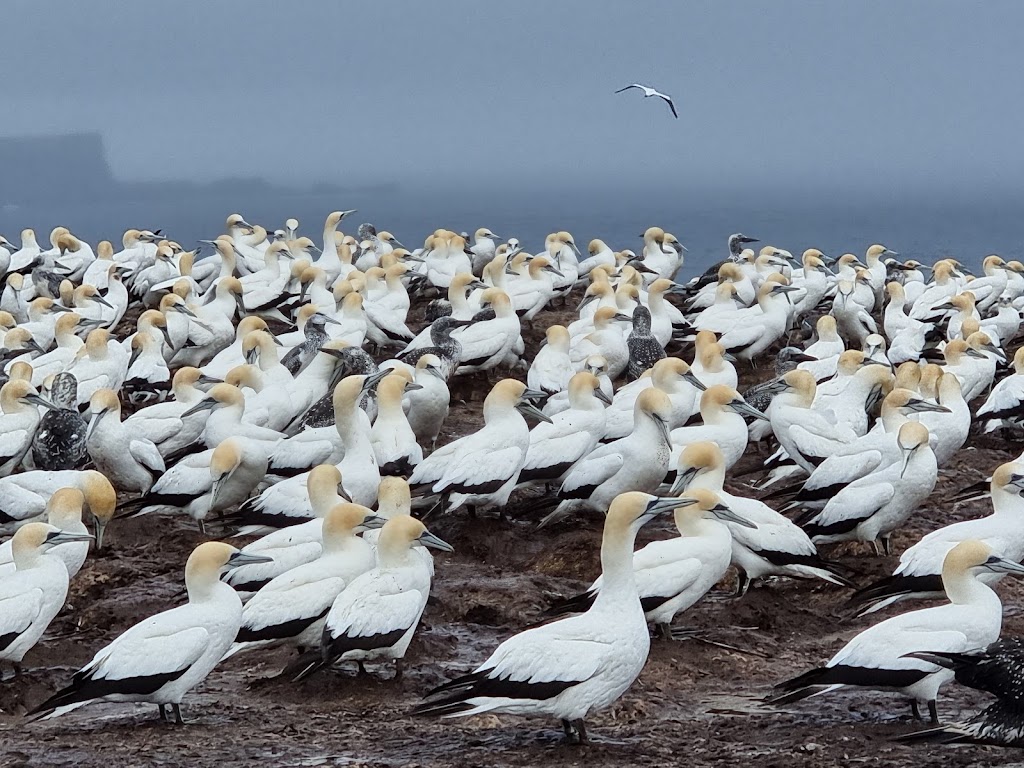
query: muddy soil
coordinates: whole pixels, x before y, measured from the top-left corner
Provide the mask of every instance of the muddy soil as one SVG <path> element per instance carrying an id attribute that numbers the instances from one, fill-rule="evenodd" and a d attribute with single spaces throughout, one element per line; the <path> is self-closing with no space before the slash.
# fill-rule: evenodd
<path id="1" fill-rule="evenodd" d="M 181 602 L 184 559 L 202 538 L 189 520 L 164 517 L 119 521 L 108 530 L 109 551 L 89 560 L 72 584 L 68 603 L 41 643 L 26 657 L 27 675 L 0 685 L 0 766 L 457 766 L 734 766 L 996 766 L 1017 760 L 1015 752 L 987 747 L 901 746 L 891 738 L 919 728 L 905 702 L 885 693 L 834 695 L 776 709 L 760 703 L 772 685 L 827 660 L 844 642 L 879 617 L 845 621 L 837 616 L 847 590 L 818 582 L 779 580 L 753 588 L 742 600 L 731 597 L 732 582 L 725 582 L 676 622 L 705 632 L 703 638 L 677 642 L 654 639 L 648 664 L 639 680 L 617 705 L 587 722 L 597 743 L 583 748 L 564 745 L 559 723 L 503 716 L 444 721 L 411 718 L 408 713 L 429 688 L 481 662 L 499 641 L 537 618 L 554 597 L 575 593 L 597 575 L 600 520 L 576 518 L 538 532 L 529 497 L 512 504 L 507 521 L 454 515 L 432 522 L 432 529 L 455 546 L 457 554 L 438 557 L 433 594 L 409 654 L 404 678 L 395 682 L 390 665 L 370 666 L 370 677 L 357 677 L 355 670 L 323 674 L 298 685 L 273 676 L 288 662 L 282 651 L 235 656 L 217 669 L 185 700 L 186 727 L 164 725 L 151 705 L 105 704 L 83 708 L 58 720 L 29 724 L 22 715 L 60 686 L 105 643 L 142 618 Z M 946 499 L 1021 451 L 1019 444 L 973 434 L 965 451 L 941 473 L 935 493 L 893 541 L 899 553 L 926 532 L 953 521 L 989 513 L 986 500 L 953 506 Z M 842 546 L 827 554 L 858 571 L 863 582 L 891 572 L 898 558 L 873 556 L 866 547 Z M 950 684 L 939 701 L 943 721 L 968 716 L 987 703 L 982 695 Z M 1024 584 L 1007 577 L 998 587 L 1006 608 L 1005 636 L 1024 632 Z M 478 426 L 484 380 L 477 380 L 475 398 L 454 408 L 443 439 L 449 440 Z M 565 317 L 551 312 L 528 329 L 529 347 L 535 351 L 546 326 Z M 753 446 L 737 471 L 756 470 L 764 456 Z M 757 471 L 731 484 L 732 492 L 754 494 L 747 483 L 759 479 Z M 671 534 L 664 526 L 645 531 L 641 541 Z M 745 384 L 767 372 L 744 372 Z"/>

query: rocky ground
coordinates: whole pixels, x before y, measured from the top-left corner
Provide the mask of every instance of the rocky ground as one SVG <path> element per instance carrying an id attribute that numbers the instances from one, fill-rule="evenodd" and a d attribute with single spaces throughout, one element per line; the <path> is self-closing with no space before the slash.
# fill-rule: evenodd
<path id="1" fill-rule="evenodd" d="M 553 597 L 576 592 L 598 574 L 599 521 L 574 519 L 537 531 L 529 497 L 511 506 L 508 522 L 455 515 L 432 522 L 432 529 L 456 547 L 456 554 L 439 556 L 433 595 L 410 651 L 403 680 L 393 681 L 390 667 L 371 667 L 368 679 L 350 673 L 325 673 L 299 685 L 273 677 L 287 662 L 287 652 L 235 656 L 220 667 L 186 699 L 184 728 L 159 723 L 155 706 L 110 703 L 84 708 L 57 720 L 28 724 L 21 715 L 60 686 L 106 642 L 142 618 L 181 602 L 184 559 L 201 538 L 190 520 L 154 517 L 116 522 L 108 533 L 109 550 L 88 562 L 72 584 L 68 605 L 25 661 L 29 672 L 17 681 L 0 683 L 0 766 L 243 766 L 257 764 L 276 766 L 508 766 L 735 765 L 780 766 L 995 766 L 1015 758 L 1002 749 L 898 745 L 891 738 L 918 728 L 905 703 L 888 694 L 834 695 L 776 709 L 760 703 L 773 684 L 823 662 L 852 636 L 879 617 L 846 621 L 837 616 L 847 590 L 827 584 L 781 580 L 755 588 L 739 601 L 731 596 L 732 583 L 724 583 L 676 623 L 704 630 L 704 640 L 653 641 L 649 663 L 637 683 L 613 709 L 595 715 L 588 723 L 597 743 L 587 747 L 565 746 L 558 722 L 502 717 L 441 721 L 413 718 L 407 713 L 432 686 L 479 663 L 499 641 L 537 618 Z M 950 522 L 988 513 L 987 500 L 953 506 L 947 500 L 957 490 L 987 476 L 995 466 L 1020 452 L 1020 445 L 973 434 L 965 451 L 942 472 L 934 494 L 893 541 L 899 553 L 926 532 Z M 828 554 L 858 571 L 863 582 L 890 572 L 897 557 L 874 557 L 866 547 L 843 546 Z M 1004 635 L 1024 632 L 1024 585 L 1008 577 L 998 588 L 1005 604 Z M 968 716 L 987 703 L 981 695 L 950 684 L 939 702 L 943 720 Z M 478 397 L 454 408 L 444 438 L 451 439 L 479 425 L 481 403 Z M 554 317 L 545 317 L 527 332 L 533 349 Z M 753 446 L 737 470 L 755 469 L 764 458 Z M 643 541 L 670 533 L 664 526 L 644 532 Z M 734 493 L 755 493 L 742 481 L 730 486 Z"/>

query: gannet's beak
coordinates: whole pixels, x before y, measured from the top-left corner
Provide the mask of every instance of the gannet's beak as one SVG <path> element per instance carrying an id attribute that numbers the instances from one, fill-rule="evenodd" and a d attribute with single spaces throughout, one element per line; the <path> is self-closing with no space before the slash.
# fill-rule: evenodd
<path id="1" fill-rule="evenodd" d="M 86 541 L 90 541 L 94 539 L 93 535 L 85 533 L 77 533 L 61 530 L 49 532 L 44 542 L 51 545 L 75 542 Z"/>
<path id="2" fill-rule="evenodd" d="M 246 565 L 273 562 L 273 558 L 267 556 L 252 554 L 239 550 L 232 554 L 229 559 L 226 568 L 231 569 Z"/>
<path id="3" fill-rule="evenodd" d="M 366 376 L 361 389 L 364 393 L 373 389 L 374 389 L 381 380 L 391 373 L 391 369 L 385 369 Z"/>
<path id="4" fill-rule="evenodd" d="M 700 472 L 700 468 L 696 467 L 689 467 L 683 472 L 677 472 L 675 480 L 668 494 L 677 497 L 682 494 L 692 481 Z"/>
<path id="5" fill-rule="evenodd" d="M 987 570 L 998 573 L 1024 574 L 1024 565 L 1005 558 L 993 555 L 981 566 Z"/>
<path id="6" fill-rule="evenodd" d="M 700 391 L 706 391 L 706 387 L 692 371 L 693 370 L 688 370 L 686 373 L 682 374 L 682 378 Z"/>
<path id="7" fill-rule="evenodd" d="M 215 398 L 207 397 L 197 403 L 181 415 L 181 418 L 185 418 L 205 410 L 211 410 L 217 406 L 218 402 Z"/>
<path id="8" fill-rule="evenodd" d="M 729 403 L 729 407 L 739 414 L 766 421 L 770 421 L 768 416 L 742 400 L 736 399 Z"/>
<path id="9" fill-rule="evenodd" d="M 665 419 L 655 414 L 651 414 L 652 419 L 654 420 L 655 424 L 664 440 L 666 444 L 671 445 L 670 429 Z"/>
<path id="10" fill-rule="evenodd" d="M 92 415 L 86 434 L 86 442 L 88 442 L 103 417 L 108 411 L 110 409 L 101 409 L 101 410 Z"/>
<path id="11" fill-rule="evenodd" d="M 727 522 L 731 522 L 747 528 L 757 529 L 756 524 L 737 514 L 723 504 L 719 504 L 710 510 L 712 515 L 721 520 Z"/>
<path id="12" fill-rule="evenodd" d="M 530 402 L 526 400 L 523 400 L 515 406 L 517 410 L 525 416 L 529 415 L 543 422 L 552 423 L 551 419 L 539 409 Z"/>
<path id="13" fill-rule="evenodd" d="M 417 538 L 417 542 L 426 547 L 435 549 L 451 553 L 455 551 L 452 546 L 427 530 Z"/>

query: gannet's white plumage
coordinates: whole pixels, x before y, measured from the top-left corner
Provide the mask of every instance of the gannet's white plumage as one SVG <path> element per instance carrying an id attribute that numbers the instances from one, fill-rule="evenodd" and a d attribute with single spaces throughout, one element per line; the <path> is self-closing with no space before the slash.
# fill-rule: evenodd
<path id="1" fill-rule="evenodd" d="M 705 489 L 692 489 L 678 499 L 674 517 L 679 536 L 652 542 L 633 554 L 633 568 L 637 591 L 648 622 L 657 625 L 666 639 L 671 637 L 671 623 L 676 615 L 688 609 L 702 597 L 725 575 L 731 563 L 732 535 L 724 522 L 729 521 L 742 526 L 755 527 L 724 504 L 718 495 Z M 604 586 L 603 576 L 597 579 L 587 591 L 555 606 L 552 610 L 558 614 L 584 611 L 594 603 Z"/>
<path id="2" fill-rule="evenodd" d="M 986 646 L 998 638 L 1002 622 L 1002 607 L 999 597 L 978 578 L 985 572 L 1024 573 L 1024 566 L 996 555 L 988 545 L 976 540 L 967 540 L 957 544 L 944 558 L 941 579 L 950 602 L 941 606 L 914 611 L 888 619 L 861 632 L 842 648 L 827 664 L 779 685 L 779 693 L 770 700 L 774 703 L 782 704 L 848 687 L 895 690 L 912 700 L 915 715 L 921 702 L 928 705 L 933 722 L 937 722 L 936 699 L 940 687 L 953 678 L 952 672 L 932 664 L 907 656 L 915 652 L 965 652 Z"/>
<path id="3" fill-rule="evenodd" d="M 48 524 L 68 533 L 82 535 L 81 539 L 56 545 L 49 550 L 49 554 L 61 560 L 67 569 L 69 578 L 73 578 L 81 568 L 88 554 L 91 536 L 82 515 L 87 506 L 86 495 L 76 488 L 63 488 L 56 491 L 49 499 L 46 510 Z M 101 532 L 114 514 L 116 498 L 110 484 L 92 479 L 85 487 L 90 491 L 88 506 Z M 14 556 L 14 538 L 0 544 L 0 581 L 17 571 Z"/>
<path id="4" fill-rule="evenodd" d="M 575 374 L 568 383 L 570 408 L 552 417 L 550 422 L 541 422 L 530 431 L 527 455 L 518 480 L 519 486 L 560 482 L 575 463 L 594 449 L 605 432 L 605 398 L 596 375 L 584 371 Z"/>
<path id="5" fill-rule="evenodd" d="M 634 682 L 647 660 L 650 641 L 633 569 L 633 546 L 638 530 L 647 522 L 679 505 L 677 499 L 662 499 L 635 491 L 618 496 L 607 511 L 601 550 L 603 587 L 592 606 L 584 613 L 521 632 L 505 641 L 472 673 L 435 688 L 416 712 L 424 715 L 462 716 L 486 713 L 544 716 L 562 719 L 567 735 L 572 731 L 580 741 L 586 741 L 585 717 L 614 703 Z"/>
<path id="6" fill-rule="evenodd" d="M 68 571 L 61 557 L 49 551 L 55 546 L 91 540 L 89 534 L 67 532 L 46 523 L 31 523 L 19 529 L 13 538 L 12 549 L 15 571 L 0 580 L 0 661 L 6 661 L 19 667 L 25 655 L 40 639 L 53 619 L 64 605 L 69 583 Z"/>
<path id="7" fill-rule="evenodd" d="M 870 613 L 906 599 L 940 597 L 943 590 L 941 579 L 942 563 L 947 553 L 960 542 L 970 539 L 981 541 L 1009 560 L 1018 562 L 1024 559 L 1024 500 L 1020 497 L 1024 484 L 1024 468 L 1017 461 L 1000 465 L 993 474 L 990 484 L 993 513 L 984 517 L 952 523 L 929 533 L 903 553 L 893 574 L 863 588 L 850 599 L 862 614 Z M 980 580 L 991 586 L 1002 578 L 1002 573 L 989 572 L 979 575 Z"/>
<path id="8" fill-rule="evenodd" d="M 413 548 L 420 546 L 451 552 L 452 547 L 428 531 L 421 522 L 406 514 L 389 519 L 382 527 L 377 542 L 377 566 L 353 579 L 334 601 L 324 624 L 318 658 L 299 673 L 300 679 L 324 666 L 350 660 L 359 661 L 382 659 L 396 660 L 400 674 L 400 665 L 417 627 L 429 594 L 432 570 L 428 562 L 414 553 Z"/>
<path id="9" fill-rule="evenodd" d="M 121 408 L 116 391 L 104 388 L 96 390 L 89 400 L 90 420 L 86 440 L 89 453 L 97 469 L 107 476 L 118 490 L 145 493 L 150 490 L 158 474 L 165 471 L 164 460 L 156 446 L 150 439 L 132 434 L 120 420 Z"/>
<path id="10" fill-rule="evenodd" d="M 530 403 L 529 397 L 543 397 L 541 392 L 534 392 L 518 381 L 506 378 L 494 386 L 484 402 L 484 426 L 479 430 L 439 448 L 416 467 L 409 479 L 410 485 L 447 498 L 447 509 L 453 509 L 465 504 L 504 507 L 517 482 L 529 449 L 530 435 L 523 413 L 530 414 L 543 421 L 551 420 Z"/>
<path id="11" fill-rule="evenodd" d="M 242 551 L 267 557 L 269 561 L 240 567 L 226 573 L 223 579 L 240 593 L 244 599 L 274 578 L 297 566 L 317 560 L 322 551 L 322 520 L 329 510 L 346 500 L 342 495 L 342 474 L 335 465 L 325 464 L 313 468 L 310 472 L 306 483 L 309 502 L 308 514 L 311 518 L 270 532 L 243 547 Z M 242 529 L 241 533 L 254 533 L 251 527 Z"/>
<path id="12" fill-rule="evenodd" d="M 590 454 L 578 460 L 566 476 L 558 493 L 561 503 L 543 522 L 548 522 L 558 519 L 575 507 L 582 506 L 601 512 L 605 511 L 617 496 L 628 491 L 655 491 L 664 479 L 669 466 L 671 447 L 668 424 L 672 408 L 671 402 L 665 393 L 655 388 L 647 388 L 637 398 L 634 407 L 634 427 L 629 435 L 613 442 L 597 446 Z"/>
<path id="13" fill-rule="evenodd" d="M 164 718 L 166 705 L 171 705 L 177 722 L 181 723 L 180 704 L 186 693 L 206 678 L 223 656 L 237 634 L 242 614 L 242 604 L 235 592 L 217 578 L 222 570 L 258 560 L 222 542 L 206 542 L 198 546 L 189 557 L 184 571 L 189 603 L 152 616 L 130 628 L 101 650 L 74 676 L 70 685 L 49 698 L 30 713 L 38 718 L 55 717 L 94 701 L 102 700 L 124 702 L 141 701 L 157 704 Z"/>
<path id="14" fill-rule="evenodd" d="M 297 566 L 275 577 L 257 591 L 245 604 L 237 637 L 225 657 L 259 648 L 287 644 L 301 650 L 318 646 L 327 614 L 336 598 L 354 579 L 375 565 L 374 551 L 370 544 L 357 535 L 376 516 L 370 509 L 350 503 L 342 503 L 329 510 L 321 522 L 321 553 L 317 559 Z M 242 550 L 251 554 L 254 550 Z"/>
<path id="15" fill-rule="evenodd" d="M 678 462 L 681 451 L 688 445 L 698 442 L 708 441 L 715 442 L 722 451 L 727 469 L 735 465 L 746 449 L 749 434 L 744 416 L 766 421 L 767 416 L 749 405 L 736 390 L 726 385 L 714 385 L 700 395 L 700 416 L 703 423 L 680 427 L 671 431 L 672 453 L 669 470 L 673 470 Z"/>

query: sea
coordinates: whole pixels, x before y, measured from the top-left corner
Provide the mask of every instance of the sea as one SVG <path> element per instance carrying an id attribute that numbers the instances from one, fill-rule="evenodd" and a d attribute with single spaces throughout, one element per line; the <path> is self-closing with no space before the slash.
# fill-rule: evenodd
<path id="1" fill-rule="evenodd" d="M 53 226 L 64 225 L 93 244 L 108 238 L 118 247 L 125 228 L 158 229 L 187 247 L 221 233 L 226 215 L 236 212 L 270 229 L 280 228 L 288 217 L 298 218 L 301 232 L 320 245 L 323 219 L 332 210 L 354 208 L 359 210 L 341 229 L 354 232 L 359 223 L 368 222 L 391 232 L 410 249 L 420 246 L 427 234 L 440 227 L 471 233 L 484 225 L 506 239 L 516 237 L 529 251 L 540 252 L 547 232 L 569 230 L 582 251 L 592 238 L 602 238 L 614 249 L 640 249 L 642 231 L 655 224 L 675 234 L 688 250 L 681 277 L 698 273 L 725 256 L 727 236 L 737 231 L 798 255 L 812 246 L 833 257 L 849 251 L 862 256 L 869 244 L 881 243 L 906 257 L 928 262 L 951 255 L 972 268 L 990 253 L 1024 261 L 1024 231 L 1021 202 L 1002 198 L 930 201 L 919 195 L 851 196 L 837 192 L 793 193 L 685 189 L 655 191 L 611 186 L 596 191 L 592 185 L 578 189 L 511 188 L 496 182 L 492 188 L 414 187 L 346 193 L 276 189 L 256 193 L 170 196 L 161 199 L 72 201 L 51 205 L 0 207 L 0 232 L 16 243 L 21 228 L 35 227 L 41 243 Z"/>

